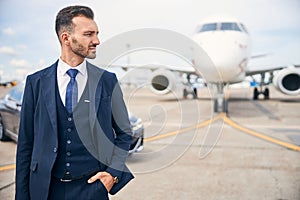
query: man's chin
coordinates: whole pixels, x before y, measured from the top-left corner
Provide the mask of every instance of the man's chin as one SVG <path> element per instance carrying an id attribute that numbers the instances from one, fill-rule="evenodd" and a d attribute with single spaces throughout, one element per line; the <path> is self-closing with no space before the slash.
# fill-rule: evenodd
<path id="1" fill-rule="evenodd" d="M 96 53 L 91 54 L 87 55 L 87 57 L 85 58 L 94 59 L 96 58 Z"/>

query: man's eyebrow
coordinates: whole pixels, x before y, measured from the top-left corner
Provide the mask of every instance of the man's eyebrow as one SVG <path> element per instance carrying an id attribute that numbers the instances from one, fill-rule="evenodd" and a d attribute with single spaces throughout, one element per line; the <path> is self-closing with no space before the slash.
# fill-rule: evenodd
<path id="1" fill-rule="evenodd" d="M 98 34 L 100 32 L 98 31 L 87 30 L 82 32 L 85 34 L 88 33 L 94 33 Z"/>
<path id="2" fill-rule="evenodd" d="M 95 33 L 97 31 L 87 30 L 82 32 L 86 33 Z"/>

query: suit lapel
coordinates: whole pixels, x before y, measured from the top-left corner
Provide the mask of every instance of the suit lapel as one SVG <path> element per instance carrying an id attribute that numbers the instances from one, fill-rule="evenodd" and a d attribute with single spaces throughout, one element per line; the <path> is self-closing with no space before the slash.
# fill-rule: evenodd
<path id="1" fill-rule="evenodd" d="M 100 104 L 101 95 L 102 91 L 102 83 L 101 81 L 99 82 L 100 79 L 102 74 L 101 71 L 94 66 L 87 62 L 88 82 L 87 82 L 89 90 L 89 100 L 90 98 L 89 111 L 90 127 L 93 128 L 96 120 L 97 118 L 97 112 L 99 108 Z"/>
<path id="2" fill-rule="evenodd" d="M 41 79 L 41 83 L 42 93 L 45 101 L 43 102 L 46 102 L 45 105 L 47 109 L 51 123 L 55 131 L 57 130 L 57 121 L 56 98 L 56 93 L 55 89 L 56 79 L 56 73 L 57 65 L 58 61 L 50 67 L 49 70 L 46 71 Z"/>
<path id="3" fill-rule="evenodd" d="M 56 89 L 55 85 L 57 80 L 56 75 L 58 60 L 46 71 L 41 79 L 41 88 L 43 88 L 42 93 L 43 97 L 47 103 L 45 103 L 51 123 L 54 129 L 57 130 L 57 119 L 56 96 Z M 89 115 L 90 127 L 93 128 L 95 124 L 97 117 L 97 112 L 99 108 L 100 104 L 102 89 L 102 81 L 99 81 L 103 73 L 102 71 L 88 62 L 87 63 L 88 80 L 87 82 L 89 90 L 89 101 L 90 99 L 89 108 Z"/>

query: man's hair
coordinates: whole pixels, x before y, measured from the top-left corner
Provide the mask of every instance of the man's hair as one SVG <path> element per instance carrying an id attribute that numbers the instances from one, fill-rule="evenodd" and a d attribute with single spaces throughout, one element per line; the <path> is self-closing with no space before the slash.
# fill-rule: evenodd
<path id="1" fill-rule="evenodd" d="M 71 32 L 73 31 L 74 25 L 71 20 L 75 17 L 80 16 L 84 16 L 90 19 L 94 19 L 94 14 L 90 7 L 82 6 L 75 5 L 77 6 L 69 6 L 64 8 L 59 11 L 56 17 L 55 28 L 58 38 L 62 31 L 66 31 Z"/>

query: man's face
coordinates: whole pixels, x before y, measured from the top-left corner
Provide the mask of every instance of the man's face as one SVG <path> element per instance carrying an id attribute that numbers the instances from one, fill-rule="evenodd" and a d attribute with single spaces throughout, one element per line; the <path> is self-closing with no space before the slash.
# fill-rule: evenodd
<path id="1" fill-rule="evenodd" d="M 83 58 L 87 58 L 94 59 L 96 56 L 96 46 L 100 44 L 100 42 L 98 38 L 98 28 L 94 20 L 87 18 L 83 16 L 77 16 L 79 17 L 74 17 L 72 21 L 74 25 L 74 29 L 70 35 L 71 37 L 70 47 L 72 52 L 79 56 Z"/>

